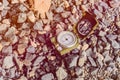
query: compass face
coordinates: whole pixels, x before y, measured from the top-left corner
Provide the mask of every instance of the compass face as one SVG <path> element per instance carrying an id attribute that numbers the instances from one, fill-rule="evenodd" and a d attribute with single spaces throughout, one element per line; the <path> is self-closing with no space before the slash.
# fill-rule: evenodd
<path id="1" fill-rule="evenodd" d="M 88 33 L 89 35 L 89 33 L 92 29 L 92 25 L 90 21 L 86 19 L 84 19 L 78 24 L 77 29 L 79 34 L 83 36 L 86 36 Z"/>
<path id="2" fill-rule="evenodd" d="M 77 41 L 76 37 L 72 32 L 66 31 L 62 31 L 62 33 L 61 31 L 57 37 L 57 40 L 59 44 L 66 48 L 67 48 L 71 47 L 75 45 Z"/>

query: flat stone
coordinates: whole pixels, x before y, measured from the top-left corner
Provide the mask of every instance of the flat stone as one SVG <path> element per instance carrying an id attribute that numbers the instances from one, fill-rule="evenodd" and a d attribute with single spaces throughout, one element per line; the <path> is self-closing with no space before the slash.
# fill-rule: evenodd
<path id="1" fill-rule="evenodd" d="M 33 25 L 34 30 L 43 30 L 43 25 L 42 21 L 37 21 L 39 22 L 36 22 L 34 26 Z"/>
<path id="2" fill-rule="evenodd" d="M 113 8 L 119 7 L 120 3 L 120 1 L 118 0 L 112 0 L 114 1 L 109 1 L 110 6 Z"/>
<path id="3" fill-rule="evenodd" d="M 6 32 L 4 37 L 9 40 L 11 41 L 15 38 L 15 34 L 16 28 L 14 27 L 10 27 L 12 28 L 9 28 L 7 32 Z"/>
<path id="4" fill-rule="evenodd" d="M 112 47 L 116 49 L 119 49 L 120 48 L 120 44 L 115 40 L 113 40 L 112 43 Z"/>
<path id="5" fill-rule="evenodd" d="M 102 18 L 103 16 L 101 12 L 100 12 L 96 9 L 95 8 L 94 13 L 97 17 L 98 18 Z"/>
<path id="6" fill-rule="evenodd" d="M 10 69 L 10 78 L 14 78 L 15 77 L 16 67 L 14 67 Z"/>
<path id="7" fill-rule="evenodd" d="M 23 23 L 27 20 L 27 16 L 26 13 L 20 13 L 18 17 L 17 23 Z"/>
<path id="8" fill-rule="evenodd" d="M 0 10 L 3 10 L 4 9 L 4 5 L 0 2 Z"/>
<path id="9" fill-rule="evenodd" d="M 34 62 L 33 65 L 36 66 L 40 64 L 40 62 L 41 62 L 46 58 L 43 56 L 38 56 Z"/>
<path id="10" fill-rule="evenodd" d="M 2 0 L 4 6 L 7 7 L 9 4 L 8 0 Z"/>
<path id="11" fill-rule="evenodd" d="M 99 37 L 100 35 L 101 37 L 106 35 L 106 32 L 104 31 L 100 31 L 99 33 Z"/>
<path id="12" fill-rule="evenodd" d="M 14 66 L 13 57 L 14 56 L 6 56 L 3 61 L 3 63 L 2 67 L 6 69 L 8 69 Z"/>
<path id="13" fill-rule="evenodd" d="M 64 11 L 63 7 L 59 6 L 60 7 L 56 8 L 56 12 L 59 13 Z"/>
<path id="14" fill-rule="evenodd" d="M 113 39 L 114 41 L 117 37 L 117 35 L 110 34 L 105 36 L 107 37 L 107 38 L 112 41 Z"/>
<path id="15" fill-rule="evenodd" d="M 27 49 L 27 52 L 30 53 L 35 53 L 35 47 L 31 46 L 30 45 Z"/>
<path id="16" fill-rule="evenodd" d="M 73 67 L 77 65 L 77 63 L 79 56 L 76 56 L 76 58 L 75 56 L 69 65 L 69 67 Z"/>
<path id="17" fill-rule="evenodd" d="M 53 80 L 54 79 L 54 75 L 52 73 L 48 73 L 44 75 L 41 77 L 41 80 Z"/>
<path id="18" fill-rule="evenodd" d="M 66 78 L 68 74 L 67 73 L 65 70 L 65 68 L 64 70 L 61 66 L 56 72 L 56 73 L 58 80 L 62 80 Z"/>
<path id="19" fill-rule="evenodd" d="M 96 63 L 93 58 L 89 56 L 88 58 L 92 66 L 96 67 L 97 66 Z"/>
<path id="20" fill-rule="evenodd" d="M 89 56 L 93 53 L 91 48 L 88 48 L 85 52 L 87 56 Z"/>
<path id="21" fill-rule="evenodd" d="M 120 59 L 119 55 L 116 59 L 117 63 L 118 61 L 120 65 Z"/>
<path id="22" fill-rule="evenodd" d="M 27 8 L 23 5 L 21 4 L 19 7 L 20 11 L 23 12 L 27 11 Z"/>
<path id="23" fill-rule="evenodd" d="M 0 24 L 0 33 L 2 33 L 6 31 L 9 26 L 6 24 Z"/>
<path id="24" fill-rule="evenodd" d="M 4 19 L 3 18 L 2 23 L 8 25 L 9 27 L 10 23 L 10 19 Z"/>
<path id="25" fill-rule="evenodd" d="M 111 55 L 107 54 L 106 55 L 104 59 L 104 62 L 110 61 L 114 60 L 109 56 Z"/>
<path id="26" fill-rule="evenodd" d="M 8 11 L 9 10 L 3 9 L 1 13 L 2 18 L 3 17 L 7 15 Z"/>
<path id="27" fill-rule="evenodd" d="M 36 20 L 36 18 L 33 12 L 31 11 L 27 13 L 28 18 L 30 21 L 34 23 Z"/>
<path id="28" fill-rule="evenodd" d="M 102 1 L 100 2 L 100 6 L 105 7 L 103 8 L 107 9 L 109 8 L 108 4 Z"/>
<path id="29" fill-rule="evenodd" d="M 61 16 L 64 18 L 66 18 L 72 13 L 68 11 L 63 11 L 65 12 L 61 13 Z"/>
<path id="30" fill-rule="evenodd" d="M 19 54 L 23 54 L 24 53 L 26 48 L 27 48 L 27 44 L 18 44 L 18 49 L 17 47 L 18 53 Z"/>
<path id="31" fill-rule="evenodd" d="M 48 52 L 48 49 L 46 45 L 44 45 L 43 48 L 43 52 Z"/>
<path id="32" fill-rule="evenodd" d="M 12 52 L 12 46 L 7 46 L 3 48 L 2 53 L 7 54 L 12 54 L 13 50 Z"/>

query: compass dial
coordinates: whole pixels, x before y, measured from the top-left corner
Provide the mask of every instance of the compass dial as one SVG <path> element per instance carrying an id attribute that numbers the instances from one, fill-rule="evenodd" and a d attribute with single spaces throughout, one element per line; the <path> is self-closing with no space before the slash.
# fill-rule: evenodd
<path id="1" fill-rule="evenodd" d="M 57 37 L 57 40 L 59 44 L 66 48 L 67 48 L 71 47 L 75 45 L 77 41 L 76 37 L 72 32 L 66 31 L 62 31 L 62 33 L 61 31 Z"/>

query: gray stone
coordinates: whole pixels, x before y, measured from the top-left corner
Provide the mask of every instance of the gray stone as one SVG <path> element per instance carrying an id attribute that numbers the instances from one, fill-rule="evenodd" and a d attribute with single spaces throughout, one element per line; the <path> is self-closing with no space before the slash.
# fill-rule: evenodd
<path id="1" fill-rule="evenodd" d="M 103 49 L 110 50 L 110 44 L 108 43 L 106 43 L 106 47 Z"/>
<path id="2" fill-rule="evenodd" d="M 1 13 L 2 18 L 3 17 L 7 15 L 8 11 L 9 10 L 3 9 Z"/>
<path id="3" fill-rule="evenodd" d="M 46 45 L 44 45 L 43 48 L 43 52 L 48 52 L 48 49 Z"/>
<path id="4" fill-rule="evenodd" d="M 104 59 L 104 62 L 110 61 L 114 60 L 109 56 L 111 55 L 107 54 L 106 55 Z"/>
<path id="5" fill-rule="evenodd" d="M 59 6 L 60 7 L 56 8 L 56 12 L 59 13 L 64 11 L 63 7 Z"/>
<path id="6" fill-rule="evenodd" d="M 14 66 L 13 58 L 12 54 L 11 56 L 7 56 L 4 58 L 2 67 L 6 69 L 8 69 Z"/>
<path id="7" fill-rule="evenodd" d="M 34 26 L 33 25 L 34 30 L 43 30 L 43 25 L 42 21 L 37 21 L 39 22 L 36 22 Z"/>
<path id="8" fill-rule="evenodd" d="M 112 41 L 113 39 L 114 41 L 117 37 L 117 35 L 110 34 L 105 36 L 107 37 L 107 38 Z"/>
<path id="9" fill-rule="evenodd" d="M 100 2 L 100 6 L 105 7 L 103 8 L 107 9 L 109 8 L 108 4 L 102 1 Z"/>
<path id="10" fill-rule="evenodd" d="M 74 57 L 69 66 L 69 67 L 73 67 L 77 65 L 77 63 L 79 56 L 75 56 L 77 57 Z"/>
<path id="11" fill-rule="evenodd" d="M 35 66 L 40 65 L 38 64 L 44 60 L 46 58 L 42 56 L 38 56 L 34 62 L 33 65 Z"/>
<path id="12" fill-rule="evenodd" d="M 90 73 L 93 75 L 96 75 L 99 69 L 98 68 L 96 69 Z"/>
<path id="13" fill-rule="evenodd" d="M 99 34 L 99 36 L 105 36 L 106 34 L 106 32 L 104 31 L 100 31 Z"/>
<path id="14" fill-rule="evenodd" d="M 98 18 L 102 18 L 103 16 L 101 12 L 100 12 L 96 9 L 95 8 L 94 13 L 97 17 Z"/>
<path id="15" fill-rule="evenodd" d="M 112 47 L 116 49 L 119 49 L 120 47 L 120 45 L 117 41 L 113 40 L 112 43 Z"/>
<path id="16" fill-rule="evenodd" d="M 116 59 L 116 60 L 120 65 L 120 58 L 119 55 Z"/>
<path id="17" fill-rule="evenodd" d="M 85 51 L 87 56 L 89 56 L 93 53 L 91 48 L 89 48 Z"/>
<path id="18" fill-rule="evenodd" d="M 14 67 L 10 69 L 10 78 L 14 78 L 15 77 L 16 67 Z"/>
<path id="19" fill-rule="evenodd" d="M 65 72 L 65 68 L 64 70 L 61 66 L 56 72 L 56 73 L 58 80 L 64 80 L 67 76 L 68 75 L 66 71 Z"/>
<path id="20" fill-rule="evenodd" d="M 44 75 L 41 77 L 41 80 L 54 80 L 54 75 L 52 73 L 48 73 Z"/>
<path id="21" fill-rule="evenodd" d="M 20 11 L 23 12 L 27 11 L 27 8 L 23 5 L 21 4 L 19 7 Z"/>
<path id="22" fill-rule="evenodd" d="M 2 49 L 2 53 L 7 54 L 12 54 L 12 46 L 7 46 Z"/>
<path id="23" fill-rule="evenodd" d="M 8 6 L 9 4 L 8 0 L 2 0 L 4 6 Z"/>
<path id="24" fill-rule="evenodd" d="M 92 66 L 96 67 L 97 66 L 93 58 L 89 56 L 88 57 L 88 58 Z"/>
<path id="25" fill-rule="evenodd" d="M 74 17 L 76 16 L 71 15 L 68 19 L 71 23 L 71 24 L 75 24 L 79 21 Z"/>
<path id="26" fill-rule="evenodd" d="M 30 45 L 27 49 L 27 52 L 30 53 L 35 53 L 35 47 L 31 46 Z"/>

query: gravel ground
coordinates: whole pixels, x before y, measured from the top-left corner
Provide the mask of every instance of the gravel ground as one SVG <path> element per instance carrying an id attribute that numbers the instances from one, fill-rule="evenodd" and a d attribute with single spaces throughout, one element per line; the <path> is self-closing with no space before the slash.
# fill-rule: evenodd
<path id="1" fill-rule="evenodd" d="M 39 13 L 38 13 L 32 9 L 29 0 L 1 0 L 0 3 L 0 80 L 120 80 L 120 0 L 51 0 L 50 2 L 51 4 L 49 10 L 44 12 L 47 14 L 42 14 L 40 10 Z M 78 23 L 78 21 L 82 18 L 82 14 L 83 10 L 84 10 L 96 16 L 99 24 L 97 28 L 94 33 L 89 36 L 83 41 L 79 42 L 79 48 L 73 50 L 69 53 L 65 55 L 61 56 L 59 52 L 55 48 L 50 41 L 50 38 L 56 35 L 61 31 L 67 30 L 72 31 L 74 25 Z M 42 7 L 44 8 L 42 10 L 46 7 Z"/>

